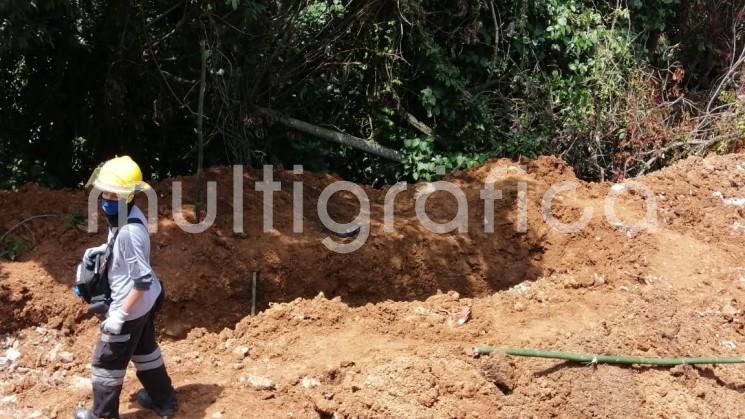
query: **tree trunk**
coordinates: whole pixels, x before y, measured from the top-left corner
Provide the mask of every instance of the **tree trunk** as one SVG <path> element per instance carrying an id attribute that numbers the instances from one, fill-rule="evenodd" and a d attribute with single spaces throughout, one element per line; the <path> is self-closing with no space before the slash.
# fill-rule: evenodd
<path id="1" fill-rule="evenodd" d="M 206 66 L 208 53 L 206 47 L 205 40 L 200 40 L 201 65 L 200 86 L 198 100 L 197 123 L 197 132 L 198 136 L 197 141 L 197 196 L 195 210 L 196 221 L 200 223 L 201 217 L 202 200 L 203 192 L 202 177 L 204 153 L 204 129 L 203 125 L 204 115 L 204 99 L 206 88 Z"/>

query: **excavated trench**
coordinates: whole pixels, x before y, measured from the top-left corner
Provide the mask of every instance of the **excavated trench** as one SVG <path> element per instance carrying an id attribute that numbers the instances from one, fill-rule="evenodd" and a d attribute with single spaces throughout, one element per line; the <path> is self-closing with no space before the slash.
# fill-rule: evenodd
<path id="1" fill-rule="evenodd" d="M 611 185 L 579 182 L 565 162 L 549 156 L 523 164 L 524 173 L 511 161 L 497 160 L 484 166 L 450 175 L 443 179 L 463 191 L 463 203 L 444 190 L 432 193 L 425 182 L 407 186 L 392 202 L 393 232 L 385 228 L 386 197 L 392 188 L 376 189 L 360 185 L 370 202 L 370 233 L 363 245 L 352 253 L 335 253 L 322 244 L 327 237 L 344 244 L 357 239 L 333 237 L 320 221 L 316 206 L 323 189 L 339 179 L 327 174 L 276 172 L 274 178 L 281 183 L 281 191 L 274 193 L 273 228 L 263 232 L 264 196 L 253 188 L 261 173 L 244 173 L 243 232 L 234 232 L 233 177 L 229 168 L 210 169 L 205 180 L 217 182 L 216 220 L 210 229 L 198 234 L 188 234 L 175 224 L 171 202 L 171 180 L 183 181 L 184 196 L 192 196 L 194 178 L 178 178 L 157 183 L 159 231 L 151 235 L 152 263 L 168 294 L 161 321 L 166 334 L 178 339 L 196 327 L 214 331 L 233 326 L 251 312 L 253 272 L 260 272 L 255 305 L 258 312 L 276 303 L 314 297 L 322 292 L 329 298 L 339 297 L 352 307 L 388 301 L 420 301 L 441 292 L 456 291 L 463 297 L 481 297 L 550 275 L 569 273 L 589 282 L 644 274 L 644 266 L 637 259 L 638 252 L 656 249 L 659 243 L 644 233 L 629 241 L 619 239 L 619 232 L 602 217 L 602 202 Z M 95 236 L 60 220 L 38 219 L 29 225 L 39 245 L 15 263 L 0 264 L 0 275 L 12 288 L 2 288 L 2 327 L 5 331 L 42 322 L 51 322 L 61 327 L 72 322 L 72 327 L 86 318 L 83 305 L 70 291 L 73 268 L 85 248 L 103 243 L 103 219 Z M 17 192 L 0 192 L 0 208 L 11 224 L 37 213 L 81 211 L 87 201 L 84 191 L 53 191 L 29 184 Z M 575 234 L 562 234 L 549 227 L 541 211 L 542 199 L 549 186 L 564 181 L 576 182 L 576 190 L 554 200 L 551 208 L 556 219 L 567 224 L 576 221 L 585 205 L 595 205 L 597 214 L 585 229 Z M 683 200 L 691 187 L 666 180 L 673 175 L 662 172 L 645 179 L 667 198 L 659 201 L 660 220 L 676 211 L 688 218 L 697 216 Z M 344 192 L 333 195 L 327 207 L 331 218 L 341 223 L 352 221 L 361 208 L 354 194 Z M 423 201 L 427 216 L 435 223 L 448 223 L 462 210 L 466 216 L 464 230 L 441 234 L 426 228 L 416 210 L 417 201 Z M 711 185 L 726 196 L 736 196 L 744 172 L 732 170 L 723 160 L 722 169 L 728 175 L 708 178 L 722 183 Z M 293 189 L 297 181 L 303 181 L 303 233 L 293 232 Z M 494 201 L 493 217 L 488 218 L 482 192 L 488 180 L 503 196 Z M 623 206 L 630 209 L 632 218 L 644 213 L 643 197 L 629 195 Z M 712 205 L 709 192 L 694 196 L 702 209 Z M 700 164 L 692 161 L 680 169 L 693 174 Z M 193 222 L 193 205 L 184 204 L 186 219 Z M 737 220 L 724 217 L 722 229 L 729 229 Z M 517 228 L 521 220 L 528 224 L 525 232 Z M 138 201 L 139 207 L 146 208 L 146 202 Z M 485 219 L 493 230 L 487 232 Z M 626 266 L 622 274 L 616 267 Z"/>
<path id="2" fill-rule="evenodd" d="M 333 176 L 307 173 L 299 177 L 289 172 L 274 173 L 283 190 L 274 194 L 273 229 L 263 232 L 264 197 L 252 187 L 259 175 L 252 173 L 244 174 L 244 232 L 234 234 L 232 170 L 222 168 L 209 171 L 205 180 L 217 182 L 217 217 L 213 226 L 201 234 L 188 234 L 174 223 L 170 180 L 157 183 L 159 231 L 151 236 L 152 265 L 166 288 L 167 300 L 161 316 L 166 335 L 182 338 L 191 328 L 202 327 L 214 332 L 232 326 L 251 312 L 253 272 L 260 273 L 256 296 L 256 310 L 262 311 L 274 303 L 314 297 L 322 292 L 329 298 L 338 297 L 353 307 L 385 301 L 423 300 L 440 292 L 456 291 L 463 297 L 480 297 L 542 276 L 546 249 L 545 226 L 538 222 L 526 232 L 517 231 L 517 179 L 509 176 L 499 179 L 494 186 L 503 191 L 503 198 L 494 201 L 493 232 L 484 231 L 485 208 L 480 195 L 485 175 L 477 171 L 463 172 L 446 179 L 464 192 L 465 230 L 441 234 L 426 228 L 416 212 L 416 202 L 424 192 L 426 215 L 435 223 L 448 223 L 460 212 L 459 203 L 452 194 L 441 191 L 428 193 L 425 184 L 410 185 L 393 201 L 393 232 L 384 230 L 385 198 L 390 188 L 375 189 L 361 186 L 370 201 L 370 234 L 360 249 L 350 253 L 334 253 L 322 243 L 328 237 L 339 243 L 349 243 L 357 239 L 334 237 L 320 220 L 316 205 L 324 188 L 338 179 Z M 6 330 L 71 316 L 76 323 L 84 319 L 83 306 L 69 291 L 73 268 L 85 248 L 103 243 L 105 227 L 99 218 L 99 234 L 93 235 L 59 220 L 39 219 L 29 224 L 39 245 L 19 260 L 39 264 L 51 282 L 47 288 L 30 290 L 25 296 L 16 289 L 2 313 L 14 321 L 2 323 Z M 13 221 L 33 212 L 60 211 L 72 213 L 84 207 L 87 198 L 83 191 L 51 191 L 29 184 L 16 193 L 3 193 L 2 202 Z M 335 193 L 328 203 L 328 214 L 340 224 L 353 220 L 361 209 L 358 201 L 350 192 Z M 293 232 L 293 186 L 298 179 L 303 181 L 303 233 Z M 528 220 L 534 221 L 539 200 L 528 195 Z M 542 164 L 570 176 L 572 170 L 551 160 Z M 176 178 L 183 182 L 184 196 L 191 196 L 194 178 Z M 51 297 L 52 303 L 40 308 L 29 296 Z M 193 222 L 193 205 L 184 204 L 186 219 Z M 137 204 L 144 209 L 148 204 L 140 197 Z M 34 277 L 21 282 L 35 284 Z M 502 161 L 498 164 L 511 166 L 512 162 Z"/>

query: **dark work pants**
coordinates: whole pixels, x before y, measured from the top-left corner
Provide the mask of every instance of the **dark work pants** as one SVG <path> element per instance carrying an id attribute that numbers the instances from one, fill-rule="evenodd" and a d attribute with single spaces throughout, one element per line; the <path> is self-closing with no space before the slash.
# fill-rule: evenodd
<path id="1" fill-rule="evenodd" d="M 119 335 L 113 335 L 102 332 L 93 354 L 92 369 L 92 381 L 94 404 L 92 413 L 98 418 L 119 418 L 119 399 L 128 363 L 132 361 L 137 370 L 137 377 L 153 401 L 158 405 L 165 406 L 175 403 L 175 392 L 165 367 L 156 339 L 154 323 L 156 314 L 163 297 L 163 292 L 151 311 L 142 317 L 125 322 Z"/>

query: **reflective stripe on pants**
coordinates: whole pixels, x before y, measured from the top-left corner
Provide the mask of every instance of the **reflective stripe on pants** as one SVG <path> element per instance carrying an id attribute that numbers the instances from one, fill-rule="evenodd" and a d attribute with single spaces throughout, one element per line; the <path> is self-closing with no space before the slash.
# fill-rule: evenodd
<path id="1" fill-rule="evenodd" d="M 155 308 L 145 316 L 124 323 L 121 334 L 111 335 L 102 332 L 94 352 L 91 370 L 91 377 L 94 403 L 93 413 L 96 417 L 119 418 L 119 399 L 127 367 L 131 359 L 137 368 L 137 377 L 153 400 L 157 403 L 162 400 L 171 400 L 175 398 L 175 393 L 170 379 L 165 368 L 160 350 L 156 342 L 154 324 L 157 307 L 157 303 Z"/>

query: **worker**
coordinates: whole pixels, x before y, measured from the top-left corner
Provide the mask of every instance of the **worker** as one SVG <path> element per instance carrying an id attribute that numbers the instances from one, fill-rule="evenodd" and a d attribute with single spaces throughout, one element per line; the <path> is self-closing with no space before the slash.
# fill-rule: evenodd
<path id="1" fill-rule="evenodd" d="M 93 408 L 77 408 L 74 417 L 78 419 L 119 418 L 119 399 L 128 363 L 132 361 L 136 369 L 136 375 L 144 388 L 137 393 L 136 398 L 140 405 L 155 412 L 160 417 L 172 417 L 176 409 L 176 395 L 166 369 L 162 355 L 157 343 L 154 324 L 157 311 L 164 298 L 164 291 L 160 281 L 150 265 L 150 243 L 146 220 L 142 211 L 132 202 L 136 192 L 151 189 L 143 180 L 142 173 L 138 165 L 127 155 L 109 160 L 95 170 L 88 183 L 103 192 L 100 203 L 109 227 L 107 243 L 85 250 L 84 261 L 98 260 L 101 276 L 109 282 L 103 299 L 108 307 L 103 310 L 105 317 L 100 325 L 100 333 L 91 361 L 93 396 Z M 118 217 L 121 209 L 128 211 L 125 217 Z M 127 220 L 125 225 L 119 225 L 120 220 Z"/>

